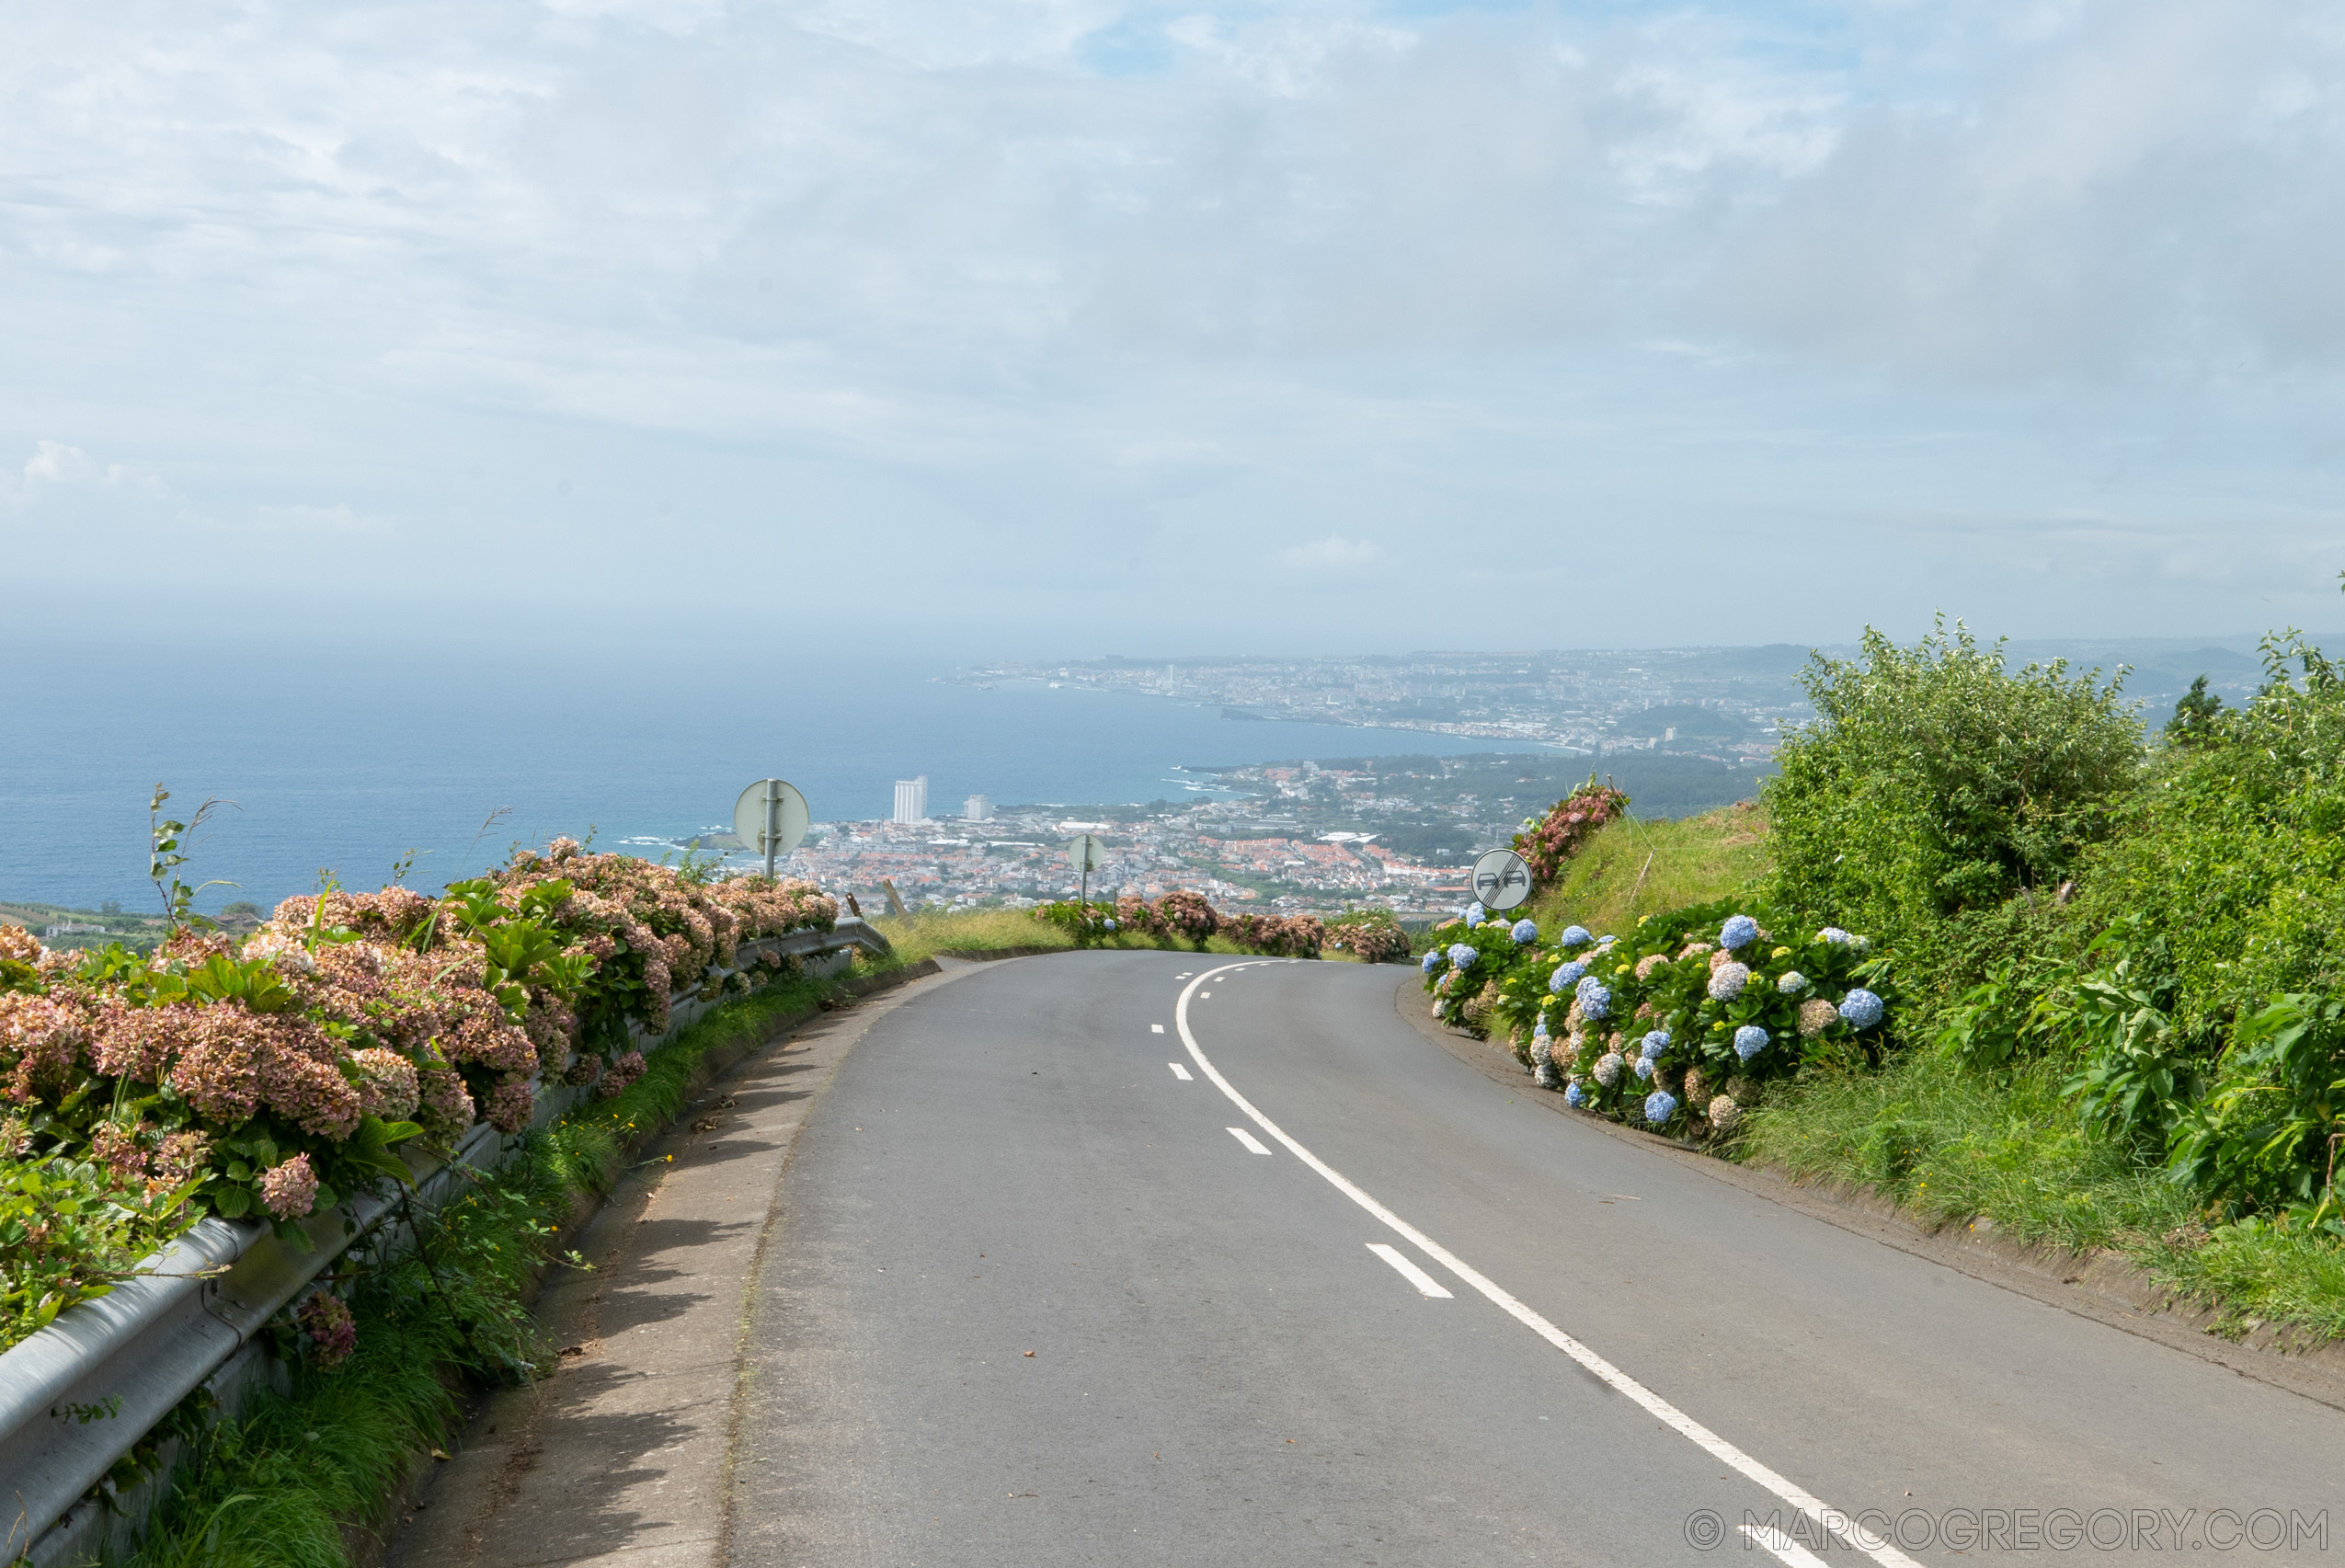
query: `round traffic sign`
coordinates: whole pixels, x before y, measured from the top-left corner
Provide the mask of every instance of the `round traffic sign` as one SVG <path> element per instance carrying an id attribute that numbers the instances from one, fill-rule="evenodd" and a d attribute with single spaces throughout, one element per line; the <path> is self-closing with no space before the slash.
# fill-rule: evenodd
<path id="1" fill-rule="evenodd" d="M 804 795 L 793 785 L 782 780 L 760 780 L 744 790 L 738 800 L 734 816 L 735 831 L 747 848 L 757 854 L 787 854 L 803 841 L 810 823 L 810 811 Z M 774 799 L 769 818 L 768 792 L 770 784 Z M 769 819 L 774 828 L 770 846 L 768 840 Z"/>
<path id="2" fill-rule="evenodd" d="M 1082 874 L 1095 874 L 1103 868 L 1104 861 L 1104 844 L 1097 838 L 1088 832 L 1080 836 L 1070 844 L 1066 853 L 1070 865 Z"/>
<path id="3" fill-rule="evenodd" d="M 1530 868 L 1520 855 L 1510 850 L 1498 849 L 1484 853 L 1474 864 L 1471 886 L 1476 898 L 1487 910 L 1499 911 L 1513 909 L 1525 901 L 1530 895 L 1532 883 Z"/>

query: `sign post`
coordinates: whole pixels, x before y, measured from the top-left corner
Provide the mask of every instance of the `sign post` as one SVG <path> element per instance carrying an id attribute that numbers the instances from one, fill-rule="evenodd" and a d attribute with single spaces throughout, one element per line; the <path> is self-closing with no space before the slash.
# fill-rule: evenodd
<path id="1" fill-rule="evenodd" d="M 770 777 L 754 783 L 743 791 L 737 801 L 734 820 L 736 833 L 745 846 L 765 856 L 765 874 L 770 881 L 775 876 L 778 858 L 795 849 L 803 840 L 810 823 L 810 810 L 801 792 L 785 781 Z"/>
<path id="2" fill-rule="evenodd" d="M 1069 863 L 1081 873 L 1081 890 L 1079 896 L 1079 906 L 1087 907 L 1089 876 L 1104 865 L 1104 844 L 1093 835 L 1085 831 L 1068 847 L 1067 855 Z"/>
<path id="3" fill-rule="evenodd" d="M 1527 861 L 1511 850 L 1494 848 L 1480 856 L 1474 864 L 1471 882 L 1475 898 L 1493 913 L 1514 909 L 1530 897 L 1532 878 Z"/>

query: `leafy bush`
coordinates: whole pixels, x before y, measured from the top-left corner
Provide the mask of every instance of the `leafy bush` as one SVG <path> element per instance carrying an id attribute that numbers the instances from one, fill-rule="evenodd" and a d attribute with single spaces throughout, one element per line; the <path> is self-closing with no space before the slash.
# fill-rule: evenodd
<path id="1" fill-rule="evenodd" d="M 1765 794 L 1773 830 L 1772 898 L 1805 917 L 1859 922 L 1916 966 L 1916 977 L 1934 990 L 1959 977 L 1968 955 L 1945 941 L 1944 923 L 1969 911 L 1993 909 L 2017 894 L 2050 896 L 2070 877 L 2085 847 L 2108 836 L 2115 812 L 2139 780 L 2143 754 L 2139 722 L 2121 704 L 2117 682 L 2070 674 L 2061 662 L 2008 672 L 1999 647 L 1983 650 L 1959 622 L 1950 636 L 1943 625 L 1909 649 L 1869 629 L 1859 661 L 1813 660 L 1805 680 L 1819 719 L 1786 740 Z"/>
<path id="2" fill-rule="evenodd" d="M 1453 921 L 1438 927 L 1422 967 L 1445 1020 L 1510 1035 L 1518 1057 L 1578 1108 L 1658 1128 L 1676 1127 L 1699 1137 L 1731 1130 L 1759 1082 L 1818 1065 L 1875 1060 L 1887 1008 L 1885 966 L 1864 938 L 1830 927 L 1779 942 L 1760 921 L 1730 902 L 1646 917 L 1626 936 L 1597 936 L 1574 924 L 1545 943 L 1532 921 Z"/>
<path id="3" fill-rule="evenodd" d="M 1327 925 L 1325 944 L 1333 951 L 1345 952 L 1369 964 L 1406 961 L 1413 946 L 1409 934 L 1401 927 L 1389 910 L 1373 908 L 1346 913 Z"/>
<path id="4" fill-rule="evenodd" d="M 453 885 L 436 901 L 395 886 L 368 896 L 328 891 L 285 901 L 258 931 L 243 939 L 201 931 L 188 910 L 190 893 L 175 880 L 166 903 L 179 925 L 157 954 L 47 952 L 11 926 L 0 943 L 0 1159 L 100 1168 L 140 1207 L 167 1197 L 189 1221 L 204 1213 L 273 1219 L 287 1238 L 306 1241 L 295 1222 L 373 1184 L 408 1180 L 398 1146 L 418 1137 L 445 1147 L 479 1119 L 512 1133 L 530 1126 L 543 1084 L 596 1082 L 614 1094 L 642 1068 L 625 1032 L 631 1019 L 664 1026 L 672 993 L 736 958 L 741 939 L 831 921 L 836 908 L 810 887 L 745 878 L 704 888 L 665 867 L 582 853 L 559 839 L 543 859 L 525 853 L 503 874 Z M 11 1242 L 0 1232 L 0 1265 L 35 1267 L 38 1231 Z M 162 864 L 180 825 L 158 823 L 155 853 Z"/>
<path id="5" fill-rule="evenodd" d="M 1065 933 L 1080 945 L 1136 940 L 1164 945 L 1184 940 L 1202 952 L 1209 939 L 1218 933 L 1241 949 L 1272 956 L 1317 957 L 1327 938 L 1326 927 L 1317 917 L 1306 914 L 1285 917 L 1248 913 L 1219 917 L 1200 894 L 1178 889 L 1151 903 L 1127 894 L 1112 907 L 1061 900 L 1035 907 L 1030 916 Z"/>
<path id="6" fill-rule="evenodd" d="M 11 1345 L 49 1323 L 64 1308 L 108 1294 L 116 1283 L 133 1276 L 139 1264 L 192 1224 L 197 1214 L 187 1206 L 187 1188 L 149 1193 L 96 1163 L 56 1161 L 29 1163 L 0 1160 L 0 1346 Z"/>
<path id="7" fill-rule="evenodd" d="M 1593 773 L 1587 781 L 1539 818 L 1527 819 L 1512 844 L 1530 866 L 1534 889 L 1552 886 L 1567 863 L 1605 824 L 1627 816 L 1630 797 L 1616 788 L 1597 783 Z"/>

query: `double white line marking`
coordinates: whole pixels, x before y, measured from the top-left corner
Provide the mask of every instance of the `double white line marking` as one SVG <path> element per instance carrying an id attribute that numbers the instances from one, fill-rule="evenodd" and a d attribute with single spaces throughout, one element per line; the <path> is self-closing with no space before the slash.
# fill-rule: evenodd
<path id="1" fill-rule="evenodd" d="M 1389 1209 L 1319 1158 L 1262 1114 L 1215 1068 L 1198 1045 L 1189 1024 L 1189 1003 L 1200 986 L 1223 969 L 1202 972 L 1183 990 L 1176 1009 L 1176 1029 L 1196 1068 L 1226 1095 L 1254 1125 L 1353 1201 L 1495 1305 L 1669 1427 L 1832 1533 L 1852 1541 L 1884 1568 L 1922 1568 L 1915 1560 L 1844 1513 L 1809 1494 L 1697 1422 L 1559 1328 Z M 1240 1127 L 1228 1129 L 1252 1150 L 1269 1152 Z M 1405 1274 L 1417 1267 L 1404 1256 L 1386 1256 Z M 1383 1255 L 1398 1252 L 1371 1243 Z"/>

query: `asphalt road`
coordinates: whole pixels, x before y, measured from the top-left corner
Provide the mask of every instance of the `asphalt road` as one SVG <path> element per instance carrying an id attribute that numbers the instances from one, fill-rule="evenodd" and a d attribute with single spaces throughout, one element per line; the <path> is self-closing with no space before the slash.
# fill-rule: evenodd
<path id="1" fill-rule="evenodd" d="M 913 999 L 873 1024 L 800 1131 L 750 1309 L 744 1399 L 729 1494 L 731 1562 L 743 1565 L 1808 1562 L 2315 1562 L 2345 1560 L 2345 1413 L 1836 1228 L 1529 1102 L 1431 1044 L 1394 1010 L 1394 968 L 1095 952 L 1000 964 Z M 1835 1538 L 1816 1518 L 1863 1517 Z"/>

